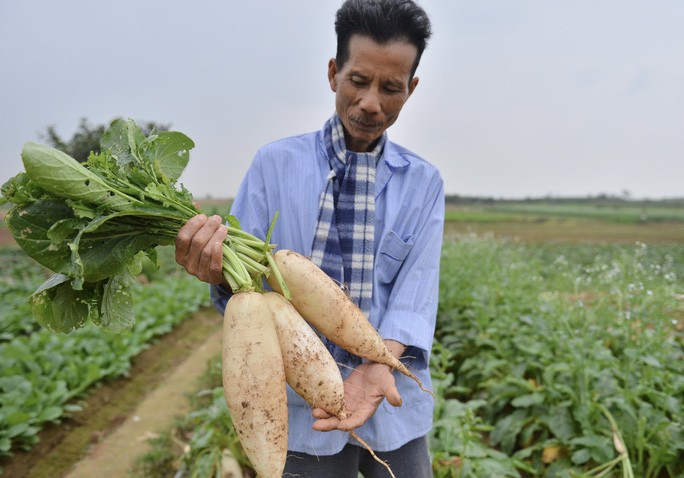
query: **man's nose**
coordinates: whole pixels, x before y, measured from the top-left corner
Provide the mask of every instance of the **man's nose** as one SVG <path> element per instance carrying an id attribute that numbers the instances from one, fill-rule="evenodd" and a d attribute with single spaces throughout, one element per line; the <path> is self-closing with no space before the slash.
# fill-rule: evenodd
<path id="1" fill-rule="evenodd" d="M 363 111 L 370 114 L 379 113 L 381 110 L 381 105 L 380 96 L 378 92 L 374 89 L 370 89 L 365 91 L 359 105 Z"/>

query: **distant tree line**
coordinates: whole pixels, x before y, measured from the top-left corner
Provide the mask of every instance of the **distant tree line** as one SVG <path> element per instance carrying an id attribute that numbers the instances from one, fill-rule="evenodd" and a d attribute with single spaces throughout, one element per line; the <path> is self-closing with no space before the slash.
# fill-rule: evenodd
<path id="1" fill-rule="evenodd" d="M 520 199 L 512 199 L 478 196 L 446 195 L 446 204 L 453 205 L 478 205 L 482 206 L 507 203 L 516 204 L 522 203 L 527 204 L 541 203 L 548 204 L 587 204 L 611 206 L 628 205 L 637 206 L 641 205 L 645 206 L 655 204 L 677 207 L 684 207 L 684 197 L 658 200 L 634 199 L 628 190 L 623 190 L 621 195 L 604 194 L 592 195 L 580 197 L 556 197 L 548 195 L 541 197 L 528 197 Z M 96 125 L 90 123 L 86 117 L 80 119 L 78 128 L 70 139 L 63 138 L 58 134 L 54 125 L 47 126 L 45 134 L 40 135 L 49 145 L 66 153 L 80 162 L 86 161 L 91 152 L 100 153 L 100 140 L 107 126 L 102 124 Z M 150 121 L 136 121 L 138 125 L 146 136 L 153 131 L 168 131 L 172 125 Z"/>
<path id="2" fill-rule="evenodd" d="M 515 199 L 499 198 L 483 196 L 474 196 L 446 195 L 445 200 L 448 205 L 477 205 L 482 206 L 498 204 L 556 204 L 560 205 L 565 204 L 587 204 L 609 206 L 618 206 L 623 205 L 638 206 L 642 205 L 644 206 L 656 204 L 674 207 L 684 207 L 684 197 L 680 198 L 660 199 L 633 199 L 631 195 L 624 193 L 621 195 L 602 194 L 572 197 L 556 197 L 548 195 L 541 197 L 528 197 Z"/>

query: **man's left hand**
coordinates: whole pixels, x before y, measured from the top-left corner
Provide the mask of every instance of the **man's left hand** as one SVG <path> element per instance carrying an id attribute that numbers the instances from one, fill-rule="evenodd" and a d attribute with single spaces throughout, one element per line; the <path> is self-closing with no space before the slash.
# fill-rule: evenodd
<path id="1" fill-rule="evenodd" d="M 348 417 L 342 421 L 319 408 L 314 409 L 312 415 L 317 419 L 312 428 L 318 431 L 330 431 L 335 429 L 345 431 L 352 430 L 362 425 L 373 415 L 385 397 L 392 406 L 401 406 L 402 400 L 395 383 L 395 379 L 388 365 L 370 362 L 362 364 L 355 368 L 344 382 L 346 412 Z"/>

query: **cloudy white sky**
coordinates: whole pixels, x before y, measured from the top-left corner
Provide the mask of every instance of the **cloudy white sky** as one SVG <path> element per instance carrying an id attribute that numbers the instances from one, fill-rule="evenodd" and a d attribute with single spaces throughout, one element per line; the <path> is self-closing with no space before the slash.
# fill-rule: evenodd
<path id="1" fill-rule="evenodd" d="M 635 198 L 684 197 L 684 3 L 680 0 L 569 0 L 552 2 L 537 0 L 422 0 L 435 29 L 418 71 L 421 82 L 390 132 L 391 139 L 420 154 L 441 169 L 447 193 L 508 198 L 630 193 Z M 63 137 L 71 138 L 82 116 L 99 125 L 119 116 L 170 124 L 196 141 L 190 163 L 181 180 L 196 196 L 233 197 L 256 149 L 270 140 L 319 128 L 332 111 L 334 99 L 326 80 L 327 63 L 335 49 L 333 22 L 338 0 L 181 1 L 1 0 L 0 5 L 0 183 L 22 170 L 19 153 L 25 141 L 40 141 L 39 134 L 52 124 Z"/>

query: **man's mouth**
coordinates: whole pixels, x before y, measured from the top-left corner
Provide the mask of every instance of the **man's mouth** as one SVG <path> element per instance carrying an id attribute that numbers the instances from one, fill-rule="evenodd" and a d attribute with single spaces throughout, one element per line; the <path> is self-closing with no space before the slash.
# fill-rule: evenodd
<path id="1" fill-rule="evenodd" d="M 355 125 L 361 129 L 368 130 L 375 130 L 382 126 L 381 122 L 366 120 L 362 118 L 354 117 L 349 117 Z"/>

